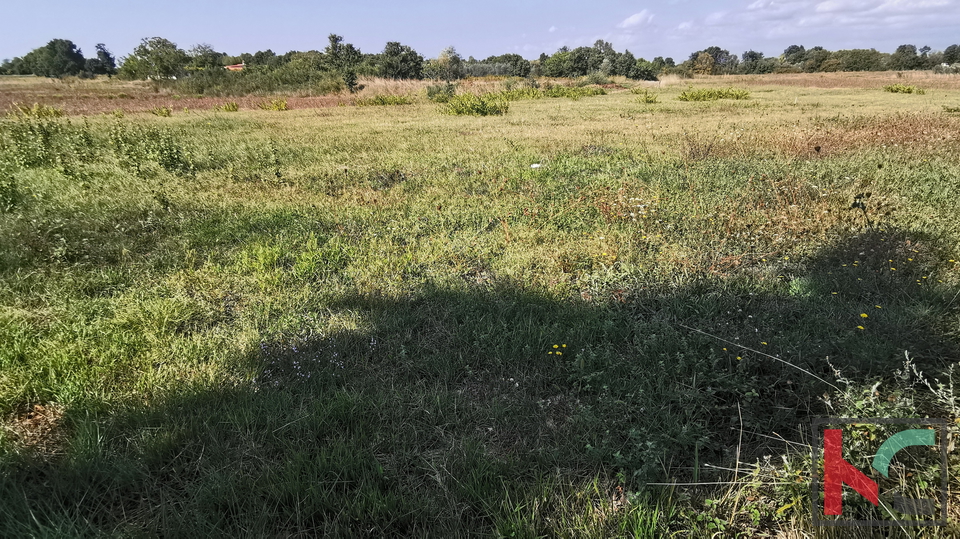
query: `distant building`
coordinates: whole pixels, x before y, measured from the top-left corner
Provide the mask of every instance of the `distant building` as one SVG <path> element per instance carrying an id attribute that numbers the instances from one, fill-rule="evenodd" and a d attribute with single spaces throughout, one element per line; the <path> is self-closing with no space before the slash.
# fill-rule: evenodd
<path id="1" fill-rule="evenodd" d="M 244 69 L 245 65 L 245 63 L 239 63 L 241 64 L 237 64 L 225 66 L 225 69 L 232 71 L 240 71 Z"/>

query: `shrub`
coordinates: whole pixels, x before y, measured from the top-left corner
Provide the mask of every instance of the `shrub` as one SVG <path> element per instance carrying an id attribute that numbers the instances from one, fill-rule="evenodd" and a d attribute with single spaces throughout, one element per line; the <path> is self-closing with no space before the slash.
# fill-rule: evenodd
<path id="1" fill-rule="evenodd" d="M 258 104 L 259 108 L 264 110 L 279 111 L 284 111 L 288 110 L 287 103 L 285 99 L 274 99 L 270 101 L 265 101 Z"/>
<path id="2" fill-rule="evenodd" d="M 544 94 L 547 97 L 567 97 L 575 100 L 584 97 L 602 95 L 606 95 L 606 91 L 601 88 L 595 87 L 576 87 L 554 86 L 545 91 Z"/>
<path id="3" fill-rule="evenodd" d="M 496 94 L 489 94 L 481 96 L 470 94 L 463 94 L 454 96 L 445 104 L 441 106 L 441 112 L 446 114 L 483 116 L 490 115 L 503 115 L 508 111 L 509 105 L 508 101 L 504 98 Z"/>
<path id="4" fill-rule="evenodd" d="M 172 109 L 165 107 L 155 107 L 150 112 L 155 115 L 162 117 L 170 117 L 172 114 Z"/>
<path id="5" fill-rule="evenodd" d="M 12 104 L 12 110 L 11 115 L 38 118 L 51 118 L 62 117 L 64 113 L 63 109 L 44 105 L 36 103 L 31 107 L 19 103 Z"/>
<path id="6" fill-rule="evenodd" d="M 654 103 L 658 103 L 658 94 L 651 92 L 645 88 L 641 88 L 635 87 L 631 89 L 631 93 L 638 95 L 637 101 L 640 103 L 650 104 Z"/>
<path id="7" fill-rule="evenodd" d="M 427 86 L 426 90 L 428 99 L 437 103 L 446 103 L 455 95 L 456 85 L 451 83 L 444 84 Z"/>
<path id="8" fill-rule="evenodd" d="M 696 89 L 690 88 L 682 92 L 676 99 L 683 101 L 706 101 L 724 99 L 745 99 L 749 98 L 749 92 L 744 89 L 729 87 L 731 88 L 710 88 Z"/>
<path id="9" fill-rule="evenodd" d="M 888 92 L 894 93 L 915 94 L 921 95 L 925 94 L 925 90 L 924 90 L 915 86 L 905 85 L 897 83 L 899 84 L 889 85 L 884 87 L 883 89 Z"/>
<path id="10" fill-rule="evenodd" d="M 578 81 L 577 85 L 583 87 L 581 86 L 594 85 L 599 85 L 610 84 L 611 80 L 599 72 L 595 72 L 589 74 Z"/>
<path id="11" fill-rule="evenodd" d="M 215 107 L 215 111 L 228 112 L 235 112 L 239 110 L 239 105 L 235 102 L 229 102 Z"/>
<path id="12" fill-rule="evenodd" d="M 367 98 L 359 98 L 355 99 L 356 106 L 379 106 L 402 105 L 406 105 L 412 103 L 411 99 L 407 96 L 381 95 L 377 95 Z"/>

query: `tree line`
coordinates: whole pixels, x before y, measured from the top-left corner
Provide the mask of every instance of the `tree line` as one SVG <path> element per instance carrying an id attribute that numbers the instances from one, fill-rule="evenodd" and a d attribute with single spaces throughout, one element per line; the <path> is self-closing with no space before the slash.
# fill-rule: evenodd
<path id="1" fill-rule="evenodd" d="M 636 57 L 628 50 L 617 52 L 611 43 L 599 39 L 591 47 L 561 48 L 551 55 L 541 54 L 536 60 L 528 60 L 517 54 L 503 54 L 479 60 L 471 57 L 464 59 L 453 46 L 445 48 L 434 58 L 427 59 L 408 45 L 389 41 L 380 53 L 364 53 L 338 35 L 331 34 L 323 51 L 292 51 L 279 55 L 270 50 L 232 55 L 217 51 L 210 45 L 201 43 L 185 51 L 172 41 L 160 37 L 146 38 L 117 64 L 111 52 L 102 44 L 97 44 L 95 57 L 86 58 L 71 40 L 55 39 L 21 57 L 2 61 L 0 73 L 51 77 L 108 75 L 133 80 L 174 81 L 186 91 L 197 93 L 229 94 L 311 88 L 321 93 L 343 90 L 356 91 L 358 77 L 375 76 L 396 79 L 430 79 L 450 81 L 472 76 L 554 77 L 621 76 L 637 80 L 654 80 L 666 74 L 684 76 L 718 74 L 746 74 L 934 69 L 960 73 L 960 46 L 955 44 L 936 52 L 928 46 L 902 45 L 892 53 L 882 53 L 874 49 L 827 50 L 822 47 L 788 46 L 779 57 L 765 57 L 763 53 L 749 50 L 740 57 L 716 46 L 694 52 L 678 65 L 672 58 L 655 57 L 652 61 Z M 243 63 L 244 69 L 237 72 L 225 71 L 224 66 Z"/>

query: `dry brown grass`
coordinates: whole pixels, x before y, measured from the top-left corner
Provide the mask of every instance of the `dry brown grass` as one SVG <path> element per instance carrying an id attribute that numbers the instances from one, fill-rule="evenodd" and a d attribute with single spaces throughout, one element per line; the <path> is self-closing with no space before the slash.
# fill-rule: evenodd
<path id="1" fill-rule="evenodd" d="M 62 453 L 67 439 L 63 426 L 64 407 L 54 404 L 33 404 L 20 409 L 5 421 L 1 428 L 11 435 L 14 446 L 38 456 L 46 458 L 53 457 Z"/>
<path id="2" fill-rule="evenodd" d="M 899 112 L 883 116 L 860 116 L 819 119 L 806 125 L 784 126 L 775 137 L 764 131 L 750 130 L 722 140 L 705 137 L 687 140 L 687 151 L 690 158 L 749 156 L 772 151 L 780 155 L 797 158 L 816 158 L 865 149 L 885 146 L 902 148 L 925 154 L 945 152 L 956 152 L 960 147 L 960 117 L 933 113 L 917 112 L 905 113 Z"/>
<path id="3" fill-rule="evenodd" d="M 791 73 L 756 75 L 737 75 L 695 76 L 693 80 L 698 84 L 705 83 L 713 83 L 724 86 L 734 85 L 803 87 L 814 88 L 879 88 L 883 86 L 898 83 L 916 85 L 926 89 L 960 89 L 960 75 L 936 74 L 931 71 L 885 71 L 881 72 L 844 72 L 822 73 Z M 691 81 L 674 77 L 669 79 L 673 84 Z"/>

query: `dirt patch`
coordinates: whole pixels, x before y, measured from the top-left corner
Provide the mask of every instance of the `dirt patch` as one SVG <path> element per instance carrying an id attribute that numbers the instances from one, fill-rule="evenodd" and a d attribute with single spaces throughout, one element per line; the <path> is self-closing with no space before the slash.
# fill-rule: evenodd
<path id="1" fill-rule="evenodd" d="M 63 422 L 65 407 L 54 403 L 44 405 L 40 404 L 27 405 L 14 413 L 4 422 L 2 428 L 12 439 L 14 446 L 43 457 L 53 457 L 63 453 L 67 439 Z"/>

